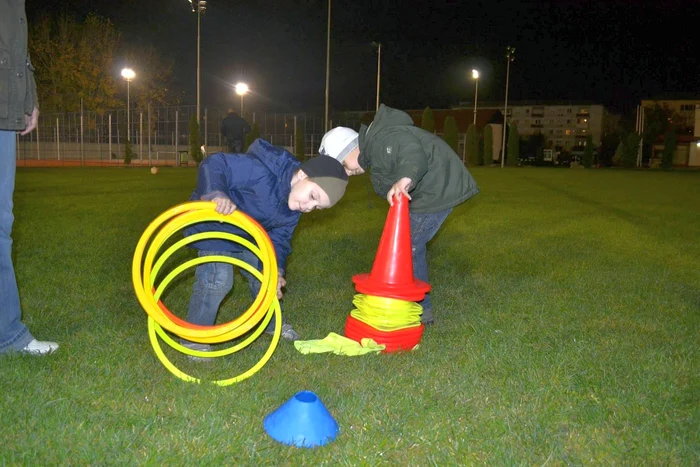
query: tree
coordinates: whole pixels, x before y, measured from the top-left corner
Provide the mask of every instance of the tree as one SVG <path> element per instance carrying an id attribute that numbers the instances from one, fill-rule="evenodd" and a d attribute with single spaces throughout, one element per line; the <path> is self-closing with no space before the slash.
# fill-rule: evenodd
<path id="1" fill-rule="evenodd" d="M 488 124 L 484 127 L 483 136 L 483 143 L 484 145 L 483 149 L 482 158 L 480 162 L 487 166 L 492 164 L 494 159 L 493 156 L 493 130 L 492 125 Z"/>
<path id="2" fill-rule="evenodd" d="M 624 155 L 626 151 L 625 142 L 624 138 L 621 138 L 618 145 L 613 157 L 612 160 L 613 165 L 617 166 L 621 165 Z"/>
<path id="3" fill-rule="evenodd" d="M 520 154 L 520 139 L 517 124 L 511 123 L 508 136 L 507 155 L 507 164 L 511 166 L 515 166 L 519 164 Z"/>
<path id="4" fill-rule="evenodd" d="M 598 149 L 598 160 L 601 165 L 616 165 L 614 159 L 616 151 L 624 133 L 623 128 L 623 121 L 621 115 L 613 114 L 605 110 L 603 114 L 602 128 L 601 143 Z M 617 163 L 619 165 L 619 158 Z"/>
<path id="5" fill-rule="evenodd" d="M 623 156 L 621 161 L 623 166 L 627 168 L 632 168 L 636 166 L 639 145 L 641 138 L 637 133 L 631 132 L 627 137 L 624 146 L 624 151 L 622 155 Z"/>
<path id="6" fill-rule="evenodd" d="M 471 124 L 468 128 L 466 136 L 465 146 L 466 166 L 471 167 L 478 165 L 479 138 L 475 124 Z"/>
<path id="7" fill-rule="evenodd" d="M 250 146 L 256 139 L 260 137 L 260 131 L 259 126 L 257 122 L 254 122 L 251 126 L 251 131 L 245 135 L 245 150 L 247 151 Z"/>
<path id="8" fill-rule="evenodd" d="M 423 112 L 421 123 L 421 128 L 429 132 L 434 133 L 435 131 L 435 124 L 433 111 L 430 107 L 426 107 Z"/>
<path id="9" fill-rule="evenodd" d="M 129 66 L 135 70 L 136 77 L 130 84 L 131 99 L 137 108 L 145 109 L 148 104 L 159 106 L 176 105 L 180 100 L 180 96 L 173 88 L 173 61 L 162 58 L 161 54 L 152 46 L 138 47 L 131 46 L 125 50 L 124 55 Z M 125 88 L 122 93 L 126 97 Z"/>
<path id="10" fill-rule="evenodd" d="M 295 154 L 296 158 L 300 160 L 300 161 L 304 159 L 305 154 L 304 141 L 304 136 L 302 128 L 302 125 L 297 125 L 295 132 Z"/>
<path id="11" fill-rule="evenodd" d="M 673 159 L 677 144 L 676 135 L 676 130 L 674 125 L 669 125 L 666 131 L 664 138 L 664 146 L 662 155 L 661 168 L 666 169 L 670 169 L 673 164 Z"/>
<path id="12" fill-rule="evenodd" d="M 117 79 L 114 75 L 114 57 L 119 41 L 119 34 L 109 20 L 93 14 L 89 14 L 81 24 L 67 14 L 55 20 L 43 16 L 30 31 L 30 51 L 36 70 L 37 90 L 40 104 L 43 112 L 52 111 L 77 112 L 81 110 L 81 101 L 84 108 L 101 112 L 117 107 L 119 103 L 117 99 Z"/>
<path id="13" fill-rule="evenodd" d="M 651 157 L 653 144 L 658 140 L 660 136 L 665 134 L 674 117 L 673 111 L 667 107 L 656 104 L 652 109 L 645 109 L 644 118 L 644 129 L 642 134 L 643 148 L 643 159 L 648 161 Z"/>
<path id="14" fill-rule="evenodd" d="M 189 147 L 190 145 L 189 153 L 190 157 L 199 165 L 202 160 L 202 156 L 200 140 L 200 129 L 199 125 L 197 121 L 196 115 L 193 114 L 190 118 L 189 125 Z"/>
<path id="15" fill-rule="evenodd" d="M 582 162 L 585 168 L 591 168 L 593 165 L 594 152 L 592 136 L 589 134 L 586 139 L 586 144 L 584 150 Z"/>
<path id="16" fill-rule="evenodd" d="M 445 118 L 444 127 L 444 139 L 451 148 L 456 152 L 458 152 L 458 130 L 457 125 L 455 120 L 453 116 L 449 116 Z"/>
<path id="17" fill-rule="evenodd" d="M 134 157 L 133 147 L 131 142 L 127 135 L 127 125 L 120 125 L 118 131 L 120 137 L 124 144 L 124 155 L 123 160 L 126 167 L 130 167 L 130 164 Z"/>

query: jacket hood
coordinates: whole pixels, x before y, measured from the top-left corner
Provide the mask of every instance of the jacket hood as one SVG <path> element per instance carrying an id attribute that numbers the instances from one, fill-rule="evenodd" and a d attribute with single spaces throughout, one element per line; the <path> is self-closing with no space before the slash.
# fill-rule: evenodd
<path id="1" fill-rule="evenodd" d="M 296 169 L 300 166 L 300 162 L 290 153 L 282 147 L 275 146 L 264 140 L 259 138 L 254 141 L 248 149 L 247 154 L 254 156 L 261 161 L 266 168 L 283 180 L 287 179 L 285 172 L 291 172 L 288 177 L 291 181 L 291 176 Z"/>
<path id="2" fill-rule="evenodd" d="M 366 170 L 369 166 L 369 155 L 366 150 L 370 140 L 381 131 L 396 126 L 414 126 L 413 121 L 409 115 L 403 111 L 391 108 L 381 104 L 372 122 L 369 126 L 362 125 L 360 129 L 359 135 L 360 156 L 358 160 L 361 167 Z"/>

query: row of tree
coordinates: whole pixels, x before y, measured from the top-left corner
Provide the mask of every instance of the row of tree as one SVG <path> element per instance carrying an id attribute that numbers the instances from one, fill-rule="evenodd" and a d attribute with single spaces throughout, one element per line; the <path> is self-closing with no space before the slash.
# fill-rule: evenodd
<path id="1" fill-rule="evenodd" d="M 629 168 L 636 167 L 640 148 L 642 149 L 642 161 L 649 161 L 652 154 L 652 147 L 663 133 L 664 146 L 660 163 L 661 168 L 672 168 L 677 141 L 676 137 L 678 130 L 673 121 L 679 119 L 667 108 L 657 106 L 648 112 L 644 119 L 646 123 L 642 135 L 638 135 L 636 131 L 627 128 L 619 115 L 607 115 L 604 121 L 601 146 L 595 147 L 591 134 L 587 136 L 581 160 L 583 167 L 590 168 L 597 164 L 621 166 Z M 481 136 L 473 123 L 467 130 L 463 155 L 467 166 L 488 165 L 501 156 L 492 157 L 492 125 L 486 125 Z M 510 124 L 507 131 L 506 164 L 515 165 L 519 164 L 521 140 L 516 124 Z M 542 163 L 546 139 L 541 133 L 526 138 L 523 143 L 526 155 L 534 155 L 535 163 Z M 446 116 L 444 123 L 443 139 L 459 154 L 458 129 L 454 116 Z M 435 124 L 434 113 L 430 107 L 426 107 L 422 113 L 421 127 L 426 130 L 435 133 Z"/>
<path id="2" fill-rule="evenodd" d="M 496 159 L 500 159 L 500 155 L 493 156 L 493 129 L 492 125 L 486 125 L 482 135 L 473 123 L 467 128 L 463 158 L 466 165 L 470 167 L 480 165 L 491 165 Z M 511 165 L 518 165 L 520 157 L 520 139 L 517 125 L 510 125 L 508 131 L 508 143 L 506 147 L 506 164 Z M 453 116 L 446 116 L 444 123 L 443 140 L 459 155 L 459 133 L 457 123 Z M 430 107 L 426 107 L 423 112 L 421 126 L 424 130 L 434 133 L 435 129 L 434 113 Z"/>
<path id="3" fill-rule="evenodd" d="M 133 69 L 137 75 L 130 85 L 131 104 L 144 109 L 147 105 L 177 105 L 183 95 L 172 90 L 173 74 L 173 63 L 162 59 L 152 46 L 133 46 L 122 41 L 120 33 L 109 20 L 91 13 L 81 22 L 70 16 L 53 17 L 45 16 L 31 26 L 29 48 L 32 61 L 36 69 L 35 75 L 40 104 L 43 112 L 78 112 L 84 109 L 100 113 L 126 105 L 126 84 L 120 74 L 121 68 L 125 66 Z"/>

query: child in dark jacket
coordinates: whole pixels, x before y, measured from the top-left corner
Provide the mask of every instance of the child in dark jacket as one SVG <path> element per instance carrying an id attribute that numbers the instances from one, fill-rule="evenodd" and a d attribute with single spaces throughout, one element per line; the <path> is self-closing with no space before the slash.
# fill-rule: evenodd
<path id="1" fill-rule="evenodd" d="M 428 282 L 427 244 L 436 234 L 454 207 L 476 195 L 479 191 L 476 182 L 451 147 L 439 136 L 414 126 L 411 117 L 406 113 L 381 104 L 371 124 L 361 126 L 359 133 L 349 128 L 337 127 L 325 134 L 318 152 L 336 159 L 343 164 L 348 175 L 360 175 L 371 169 L 370 179 L 376 193 L 392 204 L 395 196 L 403 194 L 410 200 L 409 204 L 414 275 L 417 279 Z M 423 310 L 421 321 L 425 324 L 433 324 L 434 317 L 429 293 L 421 303 Z"/>
<path id="2" fill-rule="evenodd" d="M 302 213 L 332 207 L 343 196 L 348 180 L 342 164 L 330 158 L 316 157 L 302 164 L 287 151 L 258 138 L 250 147 L 247 154 L 213 154 L 203 161 L 198 172 L 197 186 L 190 199 L 194 201 L 207 200 L 216 202 L 216 211 L 227 216 L 238 209 L 253 218 L 265 228 L 273 244 L 279 270 L 277 296 L 281 299 L 283 295 L 282 289 L 286 284 L 285 277 L 287 258 L 291 251 L 292 236 Z M 230 263 L 203 263 L 196 268 L 196 280 L 190 301 L 187 321 L 201 325 L 214 325 L 221 302 L 233 287 L 233 267 Z M 222 255 L 239 259 L 261 270 L 260 260 L 244 246 L 225 240 L 209 239 L 196 242 L 191 245 L 199 251 L 199 256 Z M 186 236 L 205 231 L 223 231 L 252 239 L 247 233 L 229 223 L 205 222 L 190 226 L 185 232 Z M 260 282 L 249 273 L 241 269 L 241 273 L 248 281 L 252 296 L 256 298 L 261 286 Z M 284 323 L 281 336 L 288 340 L 296 340 L 300 337 L 290 324 Z M 194 350 L 209 350 L 209 346 L 205 344 L 182 342 Z M 274 333 L 274 320 L 265 332 Z"/>

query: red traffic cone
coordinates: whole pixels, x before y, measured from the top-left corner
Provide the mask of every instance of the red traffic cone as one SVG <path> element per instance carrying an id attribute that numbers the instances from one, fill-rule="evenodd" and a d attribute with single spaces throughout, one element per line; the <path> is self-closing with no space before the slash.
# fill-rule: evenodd
<path id="1" fill-rule="evenodd" d="M 359 274 L 352 277 L 358 292 L 365 294 L 411 301 L 421 301 L 430 288 L 428 283 L 415 279 L 413 275 L 412 250 L 410 235 L 410 220 L 408 208 L 408 201 L 404 195 L 398 195 L 389 211 L 372 269 L 371 274 Z"/>

